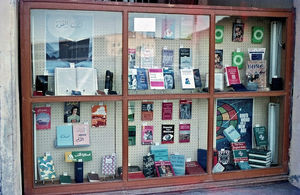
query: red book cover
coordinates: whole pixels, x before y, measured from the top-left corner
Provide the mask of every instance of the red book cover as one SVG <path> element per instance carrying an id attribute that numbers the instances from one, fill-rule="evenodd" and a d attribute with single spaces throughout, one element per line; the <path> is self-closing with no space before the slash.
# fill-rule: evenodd
<path id="1" fill-rule="evenodd" d="M 197 161 L 193 161 L 189 162 L 186 162 L 185 167 L 186 165 L 186 174 L 189 175 L 201 174 L 205 173 L 205 172 L 202 167 L 201 167 Z"/>
<path id="2" fill-rule="evenodd" d="M 228 86 L 235 84 L 241 84 L 239 73 L 238 67 L 230 66 L 229 67 L 225 67 L 225 73 L 226 77 L 227 85 Z"/>
<path id="3" fill-rule="evenodd" d="M 136 179 L 145 178 L 145 177 L 142 171 L 137 171 L 139 172 L 129 172 L 128 175 L 128 179 Z"/>
<path id="4" fill-rule="evenodd" d="M 35 108 L 36 118 L 36 129 L 39 130 L 51 129 L 51 107 L 37 107 Z"/>
<path id="5" fill-rule="evenodd" d="M 151 145 L 153 142 L 153 130 L 154 130 L 153 126 L 149 126 L 145 125 L 145 127 L 143 124 L 142 129 L 142 135 L 141 133 L 142 137 L 141 139 L 142 141 L 142 145 Z"/>
<path id="6" fill-rule="evenodd" d="M 153 102 L 142 102 L 142 113 L 141 111 L 142 116 L 141 117 L 142 121 L 152 121 L 153 119 Z"/>
<path id="7" fill-rule="evenodd" d="M 179 124 L 179 142 L 181 143 L 185 143 L 190 142 L 190 124 Z"/>
<path id="8" fill-rule="evenodd" d="M 107 109 L 106 105 L 94 105 L 92 108 L 92 127 L 95 127 L 106 126 L 107 120 Z"/>
<path id="9" fill-rule="evenodd" d="M 163 102 L 162 105 L 162 120 L 172 120 L 173 104 L 172 102 Z"/>
<path id="10" fill-rule="evenodd" d="M 157 176 L 160 177 L 165 177 L 174 176 L 175 174 L 172 166 L 170 161 L 159 161 L 155 162 L 155 167 Z"/>
<path id="11" fill-rule="evenodd" d="M 244 142 L 232 142 L 231 144 L 233 155 L 234 162 L 237 163 L 243 161 L 248 161 L 248 155 L 246 149 L 246 143 Z"/>

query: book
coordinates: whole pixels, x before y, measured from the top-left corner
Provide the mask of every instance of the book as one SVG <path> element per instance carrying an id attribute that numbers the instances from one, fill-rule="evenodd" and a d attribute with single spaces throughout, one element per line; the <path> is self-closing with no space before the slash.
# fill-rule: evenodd
<path id="1" fill-rule="evenodd" d="M 170 18 L 164 18 L 162 21 L 162 39 L 175 39 L 175 20 Z"/>
<path id="2" fill-rule="evenodd" d="M 174 58 L 174 50 L 163 49 L 162 52 L 162 66 L 165 68 L 173 68 Z"/>
<path id="3" fill-rule="evenodd" d="M 223 50 L 221 49 L 216 49 L 215 52 L 215 68 L 218 69 L 222 69 L 223 67 Z"/>
<path id="4" fill-rule="evenodd" d="M 142 102 L 141 113 L 141 120 L 144 121 L 152 121 L 153 119 L 153 102 Z"/>
<path id="5" fill-rule="evenodd" d="M 224 129 L 223 133 L 230 143 L 231 142 L 238 142 L 241 137 L 237 130 L 233 127 L 235 126 L 230 125 L 228 128 Z"/>
<path id="6" fill-rule="evenodd" d="M 238 165 L 241 170 L 247 170 L 251 169 L 251 167 L 248 162 L 238 162 Z"/>
<path id="7" fill-rule="evenodd" d="M 156 173 L 158 177 L 167 177 L 174 176 L 175 174 L 172 166 L 170 161 L 156 161 L 155 164 Z"/>
<path id="8" fill-rule="evenodd" d="M 142 171 L 141 170 L 139 166 L 134 165 L 132 166 L 128 166 L 128 173 L 134 173 Z M 122 167 L 118 167 L 117 170 L 119 176 L 122 177 L 123 173 L 123 168 Z"/>
<path id="9" fill-rule="evenodd" d="M 56 174 L 53 160 L 52 156 L 48 153 L 46 153 L 42 156 L 38 157 L 38 168 L 39 178 L 41 181 L 50 180 L 54 180 L 56 178 Z"/>
<path id="10" fill-rule="evenodd" d="M 148 154 L 150 155 L 143 156 L 143 173 L 145 177 L 154 177 L 155 175 L 155 167 L 154 154 Z"/>
<path id="11" fill-rule="evenodd" d="M 239 51 L 234 51 L 236 52 L 232 52 L 232 66 L 238 67 L 238 69 L 243 69 L 244 59 L 244 53 Z"/>
<path id="12" fill-rule="evenodd" d="M 193 30 L 194 18 L 189 16 L 185 16 L 181 15 L 180 18 L 181 16 L 180 27 L 180 39 L 183 39 L 188 40 L 192 39 Z"/>
<path id="13" fill-rule="evenodd" d="M 251 39 L 251 43 L 258 44 L 262 43 L 263 42 L 264 32 L 264 27 L 258 26 L 253 26 L 252 28 Z"/>
<path id="14" fill-rule="evenodd" d="M 77 123 L 79 124 L 73 124 L 73 142 L 74 146 L 89 146 L 90 144 L 90 132 L 89 125 L 84 123 L 85 124 L 81 124 Z"/>
<path id="15" fill-rule="evenodd" d="M 204 170 L 197 161 L 189 161 L 191 162 L 186 162 L 185 164 L 186 170 L 186 174 L 189 175 L 193 175 L 206 173 L 205 172 Z"/>
<path id="16" fill-rule="evenodd" d="M 67 123 L 79 123 L 80 121 L 80 102 L 65 102 L 64 107 L 64 122 Z"/>
<path id="17" fill-rule="evenodd" d="M 198 149 L 197 152 L 197 161 L 201 166 L 205 171 L 207 167 L 207 150 L 205 149 Z"/>
<path id="18" fill-rule="evenodd" d="M 162 129 L 161 142 L 163 144 L 174 143 L 174 125 L 162 125 Z"/>
<path id="19" fill-rule="evenodd" d="M 220 25 L 216 25 L 215 28 L 215 43 L 221 43 L 223 42 L 224 34 L 224 26 Z"/>
<path id="20" fill-rule="evenodd" d="M 213 168 L 212 172 L 215 173 L 223 172 L 225 169 L 225 168 L 221 163 L 217 163 Z"/>
<path id="21" fill-rule="evenodd" d="M 231 144 L 233 155 L 233 159 L 235 164 L 236 163 L 243 161 L 248 161 L 248 157 L 246 149 L 246 143 L 244 142 L 232 142 Z"/>
<path id="22" fill-rule="evenodd" d="M 129 181 L 131 179 L 140 179 L 145 178 L 145 177 L 142 171 L 138 171 L 136 172 L 128 172 L 128 177 Z"/>
<path id="23" fill-rule="evenodd" d="M 257 126 L 253 128 L 254 136 L 255 136 L 256 146 L 261 147 L 261 146 L 266 147 L 268 146 L 268 135 L 265 127 L 261 126 Z"/>
<path id="24" fill-rule="evenodd" d="M 224 68 L 226 81 L 227 86 L 229 86 L 235 84 L 241 84 L 239 73 L 238 67 L 233 66 L 229 66 Z"/>
<path id="25" fill-rule="evenodd" d="M 220 149 L 222 150 L 218 151 L 218 162 L 222 164 L 222 165 L 226 165 L 230 163 L 231 163 L 231 154 L 230 150 Z"/>
<path id="26" fill-rule="evenodd" d="M 87 178 L 89 182 L 100 182 L 99 177 L 100 176 L 96 173 L 93 172 L 89 173 L 88 172 Z"/>
<path id="27" fill-rule="evenodd" d="M 69 147 L 73 146 L 73 130 L 71 125 L 63 125 L 61 126 L 56 126 L 56 147 Z"/>
<path id="28" fill-rule="evenodd" d="M 128 89 L 130 90 L 137 89 L 137 69 L 129 69 L 128 72 Z"/>
<path id="29" fill-rule="evenodd" d="M 266 61 L 264 60 L 253 60 L 247 62 L 246 71 L 246 76 L 248 81 L 255 82 L 259 88 L 266 88 L 267 86 L 267 70 Z"/>
<path id="30" fill-rule="evenodd" d="M 141 49 L 141 68 L 150 69 L 148 68 L 153 68 L 154 60 L 154 53 L 153 49 L 147 48 L 142 46 Z"/>
<path id="31" fill-rule="evenodd" d="M 193 69 L 181 69 L 180 71 L 181 77 L 182 89 L 193 89 L 195 88 L 195 84 L 194 77 Z"/>
<path id="32" fill-rule="evenodd" d="M 67 61 L 71 63 L 76 63 L 74 64 L 84 61 L 88 61 L 89 55 L 89 46 L 90 40 L 89 38 L 76 41 L 60 37 L 59 38 L 59 56 L 60 60 L 65 61 Z"/>
<path id="33" fill-rule="evenodd" d="M 190 142 L 190 124 L 179 124 L 179 143 L 185 143 Z"/>
<path id="34" fill-rule="evenodd" d="M 172 120 L 173 107 L 173 103 L 171 102 L 163 102 L 162 105 L 162 120 Z"/>
<path id="35" fill-rule="evenodd" d="M 135 113 L 135 102 L 134 101 L 130 101 L 128 104 L 128 121 L 134 121 Z"/>
<path id="36" fill-rule="evenodd" d="M 47 107 L 47 106 L 45 107 L 38 107 L 34 108 L 36 116 L 36 130 L 40 130 L 51 129 L 51 107 Z"/>
<path id="37" fill-rule="evenodd" d="M 83 183 L 83 177 L 84 171 L 83 162 L 81 161 L 77 161 L 79 162 L 75 162 L 74 164 L 75 180 L 76 183 Z"/>
<path id="38" fill-rule="evenodd" d="M 149 76 L 150 88 L 153 89 L 164 89 L 164 82 L 163 69 L 156 69 L 150 68 L 149 71 Z"/>
<path id="39" fill-rule="evenodd" d="M 174 154 L 170 155 L 170 161 L 173 168 L 174 172 L 176 176 L 185 175 L 185 157 L 186 156 L 177 154 Z"/>
<path id="40" fill-rule="evenodd" d="M 136 63 L 136 49 L 128 48 L 128 67 L 131 68 L 137 68 Z"/>
<path id="41" fill-rule="evenodd" d="M 71 178 L 71 176 L 67 175 L 60 175 L 59 178 L 60 184 L 71 184 L 72 183 Z"/>
<path id="42" fill-rule="evenodd" d="M 256 149 L 252 149 L 250 150 L 249 151 L 249 156 L 251 154 L 255 155 L 259 155 L 268 157 L 271 156 L 271 151 L 269 150 Z"/>
<path id="43" fill-rule="evenodd" d="M 137 71 L 137 90 L 144 90 L 148 89 L 148 83 L 147 74 L 147 70 L 143 68 L 138 68 Z"/>
<path id="44" fill-rule="evenodd" d="M 179 51 L 179 68 L 182 69 L 192 69 L 191 51 L 191 49 L 189 48 L 180 48 Z"/>
<path id="45" fill-rule="evenodd" d="M 217 73 L 216 71 L 215 76 L 215 84 L 214 89 L 216 90 L 223 91 L 224 89 L 224 74 L 222 73 Z M 210 74 L 206 73 L 205 78 L 205 89 L 206 87 L 208 91 L 209 83 L 209 75 Z"/>
<path id="46" fill-rule="evenodd" d="M 154 154 L 154 161 L 167 161 L 169 160 L 168 153 L 168 149 L 167 145 L 151 145 L 150 148 L 150 153 L 153 154 Z"/>
<path id="47" fill-rule="evenodd" d="M 55 95 L 58 96 L 72 95 L 72 91 L 80 92 L 80 95 L 95 95 L 98 89 L 97 74 L 97 70 L 93 68 L 90 68 L 81 67 L 77 68 L 55 68 Z"/>
<path id="48" fill-rule="evenodd" d="M 175 83 L 174 74 L 174 70 L 170 68 L 165 68 L 163 69 L 164 83 L 164 88 L 167 89 L 175 89 Z"/>
<path id="49" fill-rule="evenodd" d="M 116 155 L 114 154 L 110 155 L 104 155 L 102 159 L 102 174 L 105 175 L 115 175 L 116 167 Z"/>
<path id="50" fill-rule="evenodd" d="M 201 76 L 200 78 L 200 73 L 199 69 L 193 69 L 194 81 L 196 89 L 197 88 L 201 88 L 202 87 Z"/>
<path id="51" fill-rule="evenodd" d="M 91 119 L 92 127 L 95 127 L 106 126 L 107 122 L 107 106 L 105 105 L 93 105 L 91 109 Z"/>
<path id="52" fill-rule="evenodd" d="M 233 23 L 232 37 L 232 41 L 235 42 L 243 42 L 244 32 L 244 24 L 242 23 Z"/>
<path id="53" fill-rule="evenodd" d="M 180 100 L 179 105 L 179 119 L 191 119 L 192 117 L 192 100 Z"/>
<path id="54" fill-rule="evenodd" d="M 136 126 L 128 126 L 128 145 L 131 146 L 136 145 Z"/>
<path id="55" fill-rule="evenodd" d="M 142 131 L 141 135 L 142 145 L 151 145 L 153 142 L 153 126 L 147 125 L 143 125 L 142 127 Z"/>

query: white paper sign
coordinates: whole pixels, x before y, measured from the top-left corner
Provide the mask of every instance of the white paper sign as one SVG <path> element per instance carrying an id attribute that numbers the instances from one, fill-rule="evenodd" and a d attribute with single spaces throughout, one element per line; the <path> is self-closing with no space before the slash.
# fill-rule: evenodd
<path id="1" fill-rule="evenodd" d="M 137 32 L 155 32 L 156 30 L 156 19 L 154 18 L 134 18 L 134 31 Z"/>

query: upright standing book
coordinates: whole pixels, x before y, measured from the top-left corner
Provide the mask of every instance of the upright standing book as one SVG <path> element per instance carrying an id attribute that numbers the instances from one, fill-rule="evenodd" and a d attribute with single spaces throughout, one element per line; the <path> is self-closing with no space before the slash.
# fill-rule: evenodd
<path id="1" fill-rule="evenodd" d="M 35 108 L 34 108 L 36 116 L 36 129 L 38 130 L 51 129 L 51 107 L 37 107 Z"/>
<path id="2" fill-rule="evenodd" d="M 155 167 L 154 154 L 148 154 L 150 155 L 143 156 L 143 173 L 145 177 L 154 177 L 155 175 Z"/>
<path id="3" fill-rule="evenodd" d="M 142 141 L 142 145 L 152 145 L 153 141 L 153 130 L 154 130 L 153 126 L 149 125 L 143 125 L 142 127 L 142 131 L 141 135 L 142 135 L 141 139 Z"/>
<path id="4" fill-rule="evenodd" d="M 150 148 L 150 153 L 153 154 L 154 154 L 154 160 L 157 161 L 167 161 L 169 160 L 168 153 L 168 149 L 167 145 L 151 145 Z"/>
<path id="5" fill-rule="evenodd" d="M 147 90 L 148 88 L 147 72 L 147 70 L 143 68 L 138 68 L 137 71 L 137 89 L 140 90 Z"/>
<path id="6" fill-rule="evenodd" d="M 233 66 L 229 66 L 224 68 L 226 80 L 227 86 L 230 86 L 236 84 L 241 84 L 241 80 L 240 79 L 238 67 Z"/>
<path id="7" fill-rule="evenodd" d="M 233 159 L 235 163 L 237 163 L 243 161 L 248 161 L 248 156 L 246 148 L 246 143 L 244 142 L 232 142 L 231 145 L 232 150 L 233 154 Z"/>
<path id="8" fill-rule="evenodd" d="M 153 67 L 154 61 L 154 53 L 153 49 L 147 48 L 142 46 L 141 49 L 141 68 L 145 68 L 148 69 Z"/>
<path id="9" fill-rule="evenodd" d="M 162 125 L 162 132 L 161 143 L 163 144 L 174 143 L 174 134 L 175 128 L 174 130 L 174 125 Z"/>
<path id="10" fill-rule="evenodd" d="M 164 88 L 167 89 L 175 89 L 175 83 L 174 74 L 174 70 L 171 68 L 165 68 L 163 69 L 164 83 Z"/>
<path id="11" fill-rule="evenodd" d="M 152 121 L 153 119 L 153 102 L 142 102 L 141 120 L 144 121 Z"/>
<path id="12" fill-rule="evenodd" d="M 92 121 L 92 127 L 95 127 L 106 126 L 107 120 L 107 106 L 105 105 L 96 105 L 92 106 L 91 112 L 92 114 L 91 113 Z"/>
<path id="13" fill-rule="evenodd" d="M 174 172 L 176 176 L 185 175 L 185 156 L 183 155 L 177 154 L 174 154 L 170 155 L 170 161 L 172 165 Z"/>
<path id="14" fill-rule="evenodd" d="M 190 69 L 192 68 L 191 53 L 191 49 L 189 48 L 180 48 L 179 51 L 179 65 L 180 69 L 186 69 L 184 68 Z"/>
<path id="15" fill-rule="evenodd" d="M 257 83 L 258 87 L 261 88 L 266 88 L 267 86 L 267 75 L 266 70 L 267 72 L 266 61 L 264 60 L 251 60 L 253 61 L 248 61 L 246 69 L 246 76 L 248 80 L 249 81 Z"/>
<path id="16" fill-rule="evenodd" d="M 107 155 L 103 156 L 102 161 L 102 174 L 105 175 L 115 175 L 116 167 L 116 155 L 114 154 L 112 155 Z"/>
<path id="17" fill-rule="evenodd" d="M 80 122 L 80 102 L 65 102 L 64 109 L 64 122 L 67 123 L 76 123 Z"/>
<path id="18" fill-rule="evenodd" d="M 222 49 L 219 49 L 215 50 L 215 68 L 218 69 L 222 69 L 223 67 L 223 51 Z"/>
<path id="19" fill-rule="evenodd" d="M 128 103 L 128 121 L 134 121 L 135 115 L 135 102 L 132 101 Z"/>
<path id="20" fill-rule="evenodd" d="M 170 161 L 156 161 L 155 163 L 156 173 L 158 177 L 167 177 L 174 176 L 175 174 L 172 166 Z"/>
<path id="21" fill-rule="evenodd" d="M 39 157 L 38 158 L 38 171 L 40 180 L 44 181 L 47 180 L 54 180 L 56 177 L 56 173 L 55 171 L 53 159 L 51 155 L 47 153 L 46 152 L 43 156 Z"/>
<path id="22" fill-rule="evenodd" d="M 195 88 L 195 84 L 194 77 L 193 69 L 181 69 L 180 71 L 181 77 L 182 89 L 193 89 Z"/>
<path id="23" fill-rule="evenodd" d="M 174 56 L 174 51 L 172 50 L 163 49 L 162 52 L 162 66 L 165 68 L 173 68 Z"/>
<path id="24" fill-rule="evenodd" d="M 163 102 L 162 105 L 162 120 L 172 120 L 173 107 L 173 103 L 171 102 Z"/>
<path id="25" fill-rule="evenodd" d="M 162 21 L 162 38 L 165 39 L 175 39 L 175 20 L 171 18 L 164 18 Z"/>
<path id="26" fill-rule="evenodd" d="M 190 142 L 190 124 L 179 124 L 179 143 L 185 143 Z"/>
<path id="27" fill-rule="evenodd" d="M 131 146 L 136 145 L 136 126 L 128 126 L 128 145 Z"/>
<path id="28" fill-rule="evenodd" d="M 128 72 L 128 89 L 131 90 L 137 89 L 137 69 L 129 69 Z"/>
<path id="29" fill-rule="evenodd" d="M 90 124 L 82 124 L 76 123 L 78 124 L 73 124 L 73 140 L 74 146 L 89 146 L 90 144 L 90 135 L 89 130 L 90 132 L 89 125 Z"/>
<path id="30" fill-rule="evenodd" d="M 255 126 L 253 129 L 255 137 L 256 142 L 256 146 L 261 147 L 265 147 L 265 149 L 268 145 L 268 136 L 266 128 L 263 126 Z"/>
<path id="31" fill-rule="evenodd" d="M 130 47 L 128 50 L 128 64 L 129 68 L 137 68 L 136 63 L 136 49 L 131 49 Z"/>
<path id="32" fill-rule="evenodd" d="M 164 82 L 163 69 L 155 69 L 151 68 L 150 70 L 149 68 L 149 74 L 150 88 L 153 89 L 164 89 Z"/>
<path id="33" fill-rule="evenodd" d="M 61 126 L 57 126 L 56 129 L 56 147 L 69 147 L 73 146 L 73 132 L 72 125 L 65 125 Z"/>
<path id="34" fill-rule="evenodd" d="M 179 119 L 191 119 L 192 117 L 192 101 L 190 100 L 180 100 L 179 111 Z"/>
<path id="35" fill-rule="evenodd" d="M 201 76 L 200 78 L 200 73 L 199 69 L 193 69 L 194 79 L 196 89 L 197 88 L 201 88 L 202 87 Z"/>

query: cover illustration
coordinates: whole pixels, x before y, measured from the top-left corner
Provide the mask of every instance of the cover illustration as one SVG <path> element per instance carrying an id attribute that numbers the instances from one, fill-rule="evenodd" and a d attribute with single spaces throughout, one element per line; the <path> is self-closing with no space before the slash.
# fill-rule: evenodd
<path id="1" fill-rule="evenodd" d="M 147 73 L 147 70 L 143 68 L 138 68 L 137 71 L 137 89 L 140 90 L 144 90 L 148 89 Z"/>
<path id="2" fill-rule="evenodd" d="M 128 62 L 129 60 L 128 65 L 128 67 L 131 68 L 136 68 L 136 49 L 130 49 L 129 47 L 128 52 Z"/>
<path id="3" fill-rule="evenodd" d="M 91 113 L 92 119 L 92 127 L 95 127 L 106 126 L 107 122 L 107 106 L 105 105 L 95 105 L 93 106 L 92 107 L 92 115 Z"/>
<path id="4" fill-rule="evenodd" d="M 175 23 L 174 19 L 168 18 L 166 18 L 162 20 L 162 38 L 165 39 L 175 39 Z"/>
<path id="5" fill-rule="evenodd" d="M 48 154 L 43 155 L 45 156 L 39 157 L 38 158 L 38 167 L 40 180 L 54 180 L 56 178 L 56 174 L 55 170 L 52 156 Z"/>
<path id="6" fill-rule="evenodd" d="M 164 88 L 167 89 L 175 89 L 175 83 L 174 74 L 174 70 L 170 68 L 164 68 L 163 70 L 164 84 Z"/>
<path id="7" fill-rule="evenodd" d="M 142 129 L 142 134 L 141 132 L 142 137 L 141 139 L 142 141 L 142 145 L 151 145 L 153 142 L 153 130 L 154 130 L 153 126 L 146 125 L 144 126 L 143 124 Z"/>
<path id="8" fill-rule="evenodd" d="M 80 102 L 65 102 L 64 113 L 64 122 L 67 123 L 79 123 L 80 121 Z"/>
<path id="9" fill-rule="evenodd" d="M 173 104 L 172 102 L 163 102 L 162 105 L 162 120 L 172 120 Z"/>
<path id="10" fill-rule="evenodd" d="M 179 65 L 180 69 L 185 69 L 185 68 L 189 69 L 192 68 L 191 55 L 191 49 L 189 48 L 180 48 L 179 51 Z"/>
<path id="11" fill-rule="evenodd" d="M 172 50 L 163 49 L 162 52 L 162 66 L 166 68 L 171 68 L 173 67 L 174 55 L 174 51 Z"/>
<path id="12" fill-rule="evenodd" d="M 38 130 L 51 129 L 51 107 L 37 107 L 35 108 L 34 108 L 36 115 L 36 129 Z"/>
<path id="13" fill-rule="evenodd" d="M 174 125 L 162 125 L 162 136 L 161 140 L 162 138 L 161 143 L 163 144 L 174 143 Z"/>
<path id="14" fill-rule="evenodd" d="M 185 143 L 190 142 L 190 124 L 179 124 L 179 143 Z"/>
<path id="15" fill-rule="evenodd" d="M 155 173 L 154 171 L 155 171 L 154 155 L 155 154 L 151 154 L 149 155 L 143 156 L 143 173 L 145 177 L 154 177 Z"/>
<path id="16" fill-rule="evenodd" d="M 192 101 L 190 100 L 180 100 L 179 111 L 179 119 L 191 119 L 192 117 Z"/>
<path id="17" fill-rule="evenodd" d="M 89 125 L 87 124 L 73 124 L 73 141 L 75 146 L 86 146 L 90 145 L 90 132 Z"/>
<path id="18" fill-rule="evenodd" d="M 153 102 L 142 102 L 142 106 L 141 115 L 142 113 L 141 120 L 144 121 L 152 121 L 153 119 Z"/>
<path id="19" fill-rule="evenodd" d="M 156 162 L 155 163 L 156 173 L 158 177 L 167 177 L 174 176 L 175 174 L 172 166 L 170 161 L 158 161 Z"/>
<path id="20" fill-rule="evenodd" d="M 59 147 L 66 147 L 73 146 L 73 134 L 72 125 L 65 125 L 61 126 L 56 126 L 56 146 Z"/>
<path id="21" fill-rule="evenodd" d="M 102 174 L 105 175 L 115 175 L 116 169 L 116 156 L 114 155 L 105 155 L 104 157 L 103 155 L 102 162 Z"/>
<path id="22" fill-rule="evenodd" d="M 266 73 L 267 69 L 266 62 L 265 60 L 255 60 L 251 61 L 248 61 L 246 69 L 246 76 L 248 80 L 248 81 L 257 83 L 258 87 L 261 88 L 266 88 L 267 86 L 267 77 Z"/>

